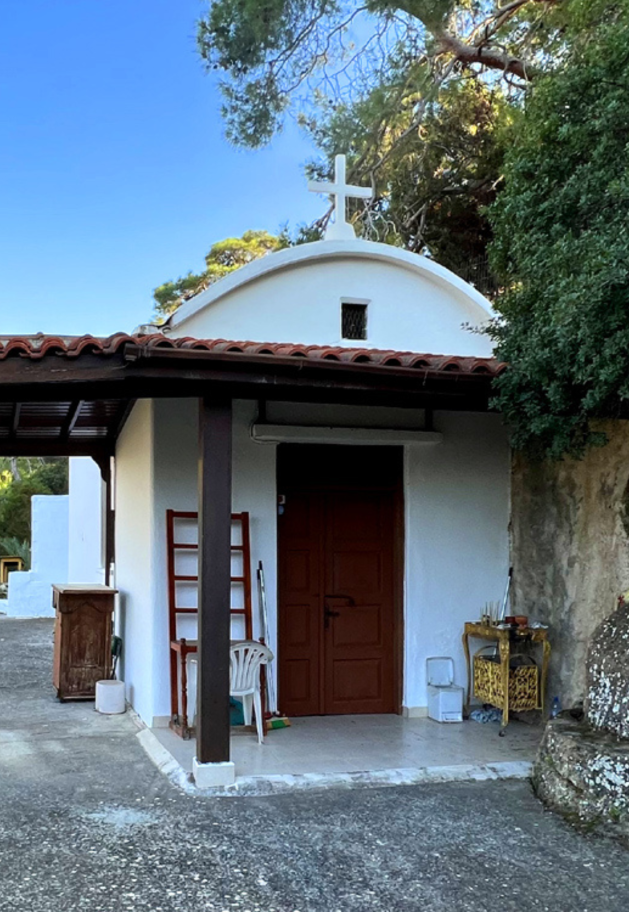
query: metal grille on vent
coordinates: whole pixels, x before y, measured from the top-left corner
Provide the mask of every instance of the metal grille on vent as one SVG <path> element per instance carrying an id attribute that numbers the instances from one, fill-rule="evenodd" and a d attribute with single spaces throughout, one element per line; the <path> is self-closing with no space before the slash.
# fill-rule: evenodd
<path id="1" fill-rule="evenodd" d="M 349 339 L 365 340 L 367 337 L 367 305 L 352 303 L 342 303 L 342 338 Z"/>

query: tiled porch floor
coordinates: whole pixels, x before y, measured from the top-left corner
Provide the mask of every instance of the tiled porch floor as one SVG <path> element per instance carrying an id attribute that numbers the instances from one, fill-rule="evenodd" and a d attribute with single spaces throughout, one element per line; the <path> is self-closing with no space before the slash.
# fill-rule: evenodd
<path id="1" fill-rule="evenodd" d="M 471 721 L 449 724 L 440 724 L 426 718 L 406 719 L 396 715 L 308 717 L 292 719 L 290 728 L 270 731 L 263 746 L 259 745 L 255 735 L 243 732 L 232 736 L 231 743 L 237 777 L 359 772 L 392 769 L 414 769 L 428 767 L 449 767 L 464 764 L 484 765 L 498 762 L 533 761 L 544 727 L 515 721 L 510 724 L 504 737 L 499 737 L 499 723 L 482 724 Z M 195 751 L 195 741 L 184 741 L 168 729 L 155 728 L 152 732 L 186 772 L 190 772 Z"/>

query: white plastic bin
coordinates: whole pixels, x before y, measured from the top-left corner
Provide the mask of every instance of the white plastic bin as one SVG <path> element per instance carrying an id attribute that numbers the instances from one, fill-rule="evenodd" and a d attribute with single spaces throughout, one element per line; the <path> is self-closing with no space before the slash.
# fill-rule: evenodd
<path id="1" fill-rule="evenodd" d="M 428 711 L 429 718 L 442 723 L 462 722 L 463 688 L 453 685 L 454 675 L 454 660 L 450 657 L 432 657 L 427 659 L 426 665 L 427 675 Z"/>
<path id="2" fill-rule="evenodd" d="M 95 700 L 95 710 L 103 714 L 119 714 L 124 713 L 126 709 L 125 690 L 124 682 L 116 680 L 101 680 L 96 683 Z"/>

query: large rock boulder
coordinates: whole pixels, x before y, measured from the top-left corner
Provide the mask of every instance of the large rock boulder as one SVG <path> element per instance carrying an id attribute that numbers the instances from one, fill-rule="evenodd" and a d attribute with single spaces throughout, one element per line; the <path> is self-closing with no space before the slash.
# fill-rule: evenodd
<path id="1" fill-rule="evenodd" d="M 629 841 L 629 608 L 621 597 L 617 610 L 597 628 L 593 636 L 587 659 L 587 687 L 584 720 L 578 723 L 567 715 L 551 720 L 547 725 L 533 771 L 533 782 L 536 793 L 551 808 L 558 811 L 575 823 L 590 826 L 600 826 L 607 832 Z"/>
<path id="2" fill-rule="evenodd" d="M 577 723 L 571 719 L 560 717 L 548 722 L 533 771 L 533 784 L 537 795 L 551 808 L 559 812 L 573 823 L 587 827 L 599 826 L 609 834 L 618 836 L 625 841 L 629 840 L 629 742 L 619 741 L 616 736 L 592 729 L 584 723 Z"/>
<path id="3" fill-rule="evenodd" d="M 629 739 L 629 608 L 622 597 L 617 610 L 598 627 L 592 639 L 587 662 L 587 685 L 585 711 L 587 723 L 595 730 L 608 732 L 621 739 Z"/>

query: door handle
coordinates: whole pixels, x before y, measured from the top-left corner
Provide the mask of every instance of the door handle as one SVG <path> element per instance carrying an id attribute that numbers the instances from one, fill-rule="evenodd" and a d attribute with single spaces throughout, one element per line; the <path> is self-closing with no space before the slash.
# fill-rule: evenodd
<path id="1" fill-rule="evenodd" d="M 355 603 L 353 597 L 346 594 L 336 593 L 334 594 L 327 594 L 323 596 L 326 601 L 324 608 L 324 626 L 327 630 L 330 626 L 330 619 L 339 616 L 341 612 L 331 609 L 327 603 L 327 600 L 345 600 L 352 607 Z"/>
<path id="2" fill-rule="evenodd" d="M 324 599 L 342 599 L 347 601 L 351 605 L 355 605 L 354 597 L 343 594 L 337 593 L 335 594 L 328 594 L 324 595 Z"/>

